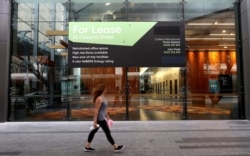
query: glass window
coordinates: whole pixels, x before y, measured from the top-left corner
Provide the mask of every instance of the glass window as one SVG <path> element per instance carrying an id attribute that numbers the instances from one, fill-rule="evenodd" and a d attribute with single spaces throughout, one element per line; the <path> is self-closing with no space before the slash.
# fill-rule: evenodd
<path id="1" fill-rule="evenodd" d="M 13 4 L 11 66 L 10 96 L 11 120 L 17 121 L 66 120 L 92 120 L 93 113 L 92 90 L 98 83 L 104 83 L 107 87 L 107 98 L 109 102 L 109 112 L 115 120 L 129 119 L 134 120 L 171 120 L 192 119 L 238 119 L 237 67 L 235 45 L 235 26 L 233 4 L 235 0 L 211 0 L 207 1 L 193 0 L 159 0 L 155 1 L 143 0 L 135 0 L 120 2 L 113 0 L 108 2 L 101 0 L 96 1 L 68 0 L 58 0 L 54 3 L 50 0 L 16 0 Z M 142 66 L 92 67 L 70 68 L 68 60 L 68 30 L 69 22 L 112 22 L 183 22 L 185 26 L 185 58 L 186 65 L 182 67 L 170 66 Z M 130 58 L 143 62 L 142 57 Z M 154 49 L 149 49 L 155 55 Z M 139 51 L 145 51 L 142 47 Z"/>

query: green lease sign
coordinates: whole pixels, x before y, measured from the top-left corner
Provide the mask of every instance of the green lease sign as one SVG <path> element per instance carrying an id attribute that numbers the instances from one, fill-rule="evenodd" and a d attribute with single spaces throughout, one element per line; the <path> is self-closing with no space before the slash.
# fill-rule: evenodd
<path id="1" fill-rule="evenodd" d="M 156 23 L 157 22 L 70 22 L 69 25 L 69 38 L 72 42 L 81 43 L 99 44 L 108 45 L 130 46 L 132 46 L 146 34 Z"/>

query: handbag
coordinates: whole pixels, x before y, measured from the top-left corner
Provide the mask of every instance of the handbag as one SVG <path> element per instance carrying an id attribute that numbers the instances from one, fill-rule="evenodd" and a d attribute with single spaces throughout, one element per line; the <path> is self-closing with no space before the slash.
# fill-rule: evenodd
<path id="1" fill-rule="evenodd" d="M 113 125 L 114 123 L 114 121 L 112 119 L 106 119 L 107 123 L 110 129 Z"/>

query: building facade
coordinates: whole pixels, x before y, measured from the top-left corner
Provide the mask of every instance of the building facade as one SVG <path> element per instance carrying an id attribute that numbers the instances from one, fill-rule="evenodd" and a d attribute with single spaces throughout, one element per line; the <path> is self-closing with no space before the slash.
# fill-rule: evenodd
<path id="1" fill-rule="evenodd" d="M 0 29 L 1 34 L 0 41 L 1 48 L 0 59 L 0 72 L 2 76 L 0 83 L 0 100 L 0 121 L 35 121 L 92 120 L 93 107 L 91 94 L 92 90 L 96 85 L 101 83 L 107 86 L 106 96 L 109 102 L 108 110 L 115 120 L 201 120 L 246 119 L 250 118 L 249 104 L 250 100 L 249 96 L 250 86 L 248 79 L 250 73 L 248 69 L 250 56 L 249 51 L 249 14 L 250 2 L 246 0 L 223 0 L 219 1 L 185 0 L 162 0 L 151 2 L 146 0 L 117 2 L 114 0 L 109 2 L 101 1 L 58 0 L 54 2 L 43 0 L 5 0 L 0 2 L 0 16 L 1 20 Z"/>

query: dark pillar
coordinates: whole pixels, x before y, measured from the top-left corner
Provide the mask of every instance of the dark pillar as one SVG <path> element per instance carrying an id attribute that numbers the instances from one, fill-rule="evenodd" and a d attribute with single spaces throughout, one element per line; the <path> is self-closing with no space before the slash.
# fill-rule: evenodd
<path id="1" fill-rule="evenodd" d="M 4 122 L 7 121 L 7 117 L 8 99 L 8 93 L 9 75 L 9 57 L 10 49 L 9 51 L 10 37 L 10 11 L 11 13 L 10 5 L 10 1 L 8 0 L 1 0 L 0 3 L 0 35 L 0 71 L 1 75 L 0 82 L 0 122 Z"/>
<path id="2" fill-rule="evenodd" d="M 250 119 L 250 80 L 249 82 L 250 74 L 250 69 L 249 71 L 250 63 L 250 1 L 248 0 L 242 0 L 241 3 L 241 13 L 240 11 L 241 17 L 241 21 L 242 39 L 242 45 L 243 55 L 242 59 L 243 65 L 243 70 L 244 88 L 243 86 L 245 97 L 245 109 L 246 119 Z"/>

